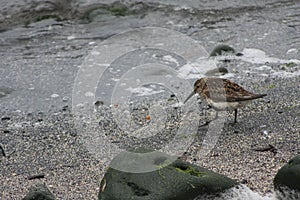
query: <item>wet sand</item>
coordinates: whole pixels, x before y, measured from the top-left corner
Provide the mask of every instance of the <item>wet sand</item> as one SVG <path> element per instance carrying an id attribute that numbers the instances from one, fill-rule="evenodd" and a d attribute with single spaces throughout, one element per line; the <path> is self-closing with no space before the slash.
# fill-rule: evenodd
<path id="1" fill-rule="evenodd" d="M 94 129 L 77 129 L 72 108 L 72 91 L 79 67 L 94 48 L 104 40 L 116 34 L 132 28 L 151 26 L 165 27 L 184 34 L 196 40 L 209 52 L 219 43 L 225 43 L 232 46 L 238 51 L 252 52 L 258 60 L 249 60 L 236 61 L 225 64 L 229 72 L 228 77 L 251 91 L 267 93 L 268 97 L 253 102 L 238 113 L 238 124 L 232 125 L 233 115 L 229 113 L 225 125 L 213 150 L 204 157 L 199 157 L 203 140 L 207 131 L 207 127 L 200 128 L 194 136 L 194 141 L 186 150 L 184 159 L 225 175 L 246 185 L 254 191 L 264 195 L 272 190 L 272 180 L 279 168 L 295 155 L 300 154 L 299 145 L 300 141 L 299 122 L 299 65 L 291 60 L 299 57 L 299 18 L 296 14 L 299 3 L 270 1 L 267 5 L 243 5 L 242 9 L 234 4 L 223 5 L 219 4 L 212 8 L 206 9 L 198 5 L 192 9 L 186 7 L 155 4 L 129 4 L 130 9 L 103 7 L 91 4 L 87 5 L 83 3 L 81 9 L 73 15 L 62 15 L 67 11 L 50 3 L 38 5 L 45 15 L 41 14 L 36 10 L 27 21 L 23 19 L 25 15 L 14 15 L 13 11 L 18 13 L 18 9 L 25 8 L 27 14 L 36 7 L 32 5 L 11 7 L 7 3 L 3 8 L 10 7 L 9 11 L 1 12 L 0 19 L 1 26 L 0 55 L 1 60 L 0 69 L 0 143 L 7 157 L 0 157 L 0 176 L 4 183 L 0 187 L 0 199 L 19 199 L 25 195 L 29 187 L 38 182 L 44 182 L 58 199 L 96 199 L 101 179 L 110 160 L 96 158 L 88 151 L 81 138 L 83 130 L 88 133 Z M 207 111 L 205 116 L 196 116 L 195 120 L 202 124 L 204 119 L 213 117 L 214 111 Z M 27 180 L 29 176 L 44 175 L 42 179 Z M 275 148 L 261 151 L 270 145 Z M 274 58 L 271 63 L 267 62 L 270 57 Z M 55 17 L 47 15 L 55 12 Z M 261 56 L 265 51 L 266 57 Z"/>

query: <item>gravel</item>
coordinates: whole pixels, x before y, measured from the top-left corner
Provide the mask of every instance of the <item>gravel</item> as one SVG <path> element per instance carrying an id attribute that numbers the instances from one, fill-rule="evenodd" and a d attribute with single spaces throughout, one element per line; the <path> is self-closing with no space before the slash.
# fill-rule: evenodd
<path id="1" fill-rule="evenodd" d="M 6 183 L 1 186 L 2 199 L 19 199 L 26 194 L 30 186 L 40 182 L 45 182 L 58 199 L 96 199 L 99 188 L 99 183 L 109 162 L 93 156 L 82 143 L 80 131 L 75 128 L 74 117 L 69 107 L 64 106 L 62 109 L 47 113 L 38 112 L 26 113 L 15 111 L 2 110 L 0 124 L 1 133 L 0 140 L 6 156 L 1 158 L 0 177 Z M 276 79 L 276 88 L 268 89 L 266 84 L 261 85 L 268 94 L 267 98 L 252 103 L 238 112 L 238 124 L 232 124 L 233 116 L 230 112 L 227 121 L 224 126 L 217 143 L 211 152 L 203 157 L 199 157 L 199 150 L 208 127 L 199 128 L 192 144 L 184 154 L 184 159 L 232 178 L 244 184 L 254 191 L 258 192 L 263 195 L 270 193 L 273 187 L 272 181 L 278 169 L 282 166 L 292 157 L 300 153 L 299 145 L 300 141 L 299 132 L 299 91 L 298 78 Z M 260 149 L 267 149 L 268 145 L 272 145 L 276 150 L 270 151 Z M 38 176 L 43 173 L 44 177 L 28 180 L 33 176 Z M 206 118 L 213 117 L 214 113 L 210 113 Z M 199 117 L 200 121 L 204 118 Z"/>

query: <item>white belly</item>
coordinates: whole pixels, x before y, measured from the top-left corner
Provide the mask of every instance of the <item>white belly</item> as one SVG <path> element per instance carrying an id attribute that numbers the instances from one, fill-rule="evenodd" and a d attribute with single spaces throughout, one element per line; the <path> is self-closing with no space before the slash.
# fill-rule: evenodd
<path id="1" fill-rule="evenodd" d="M 209 100 L 206 102 L 216 110 L 233 110 L 244 106 L 250 102 L 248 101 L 232 102 L 216 102 Z"/>

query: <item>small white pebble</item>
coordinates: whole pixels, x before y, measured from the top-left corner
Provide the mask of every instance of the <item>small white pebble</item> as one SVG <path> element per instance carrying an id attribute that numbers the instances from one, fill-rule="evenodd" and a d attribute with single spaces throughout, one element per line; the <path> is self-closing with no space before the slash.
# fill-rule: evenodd
<path id="1" fill-rule="evenodd" d="M 179 103 L 172 104 L 172 107 L 181 107 L 185 104 L 183 102 L 179 102 Z"/>
<path id="2" fill-rule="evenodd" d="M 94 93 L 92 92 L 86 92 L 85 95 L 87 97 L 93 97 L 94 95 Z"/>
<path id="3" fill-rule="evenodd" d="M 100 55 L 100 52 L 96 51 L 92 51 L 91 54 L 92 55 Z"/>
<path id="4" fill-rule="evenodd" d="M 75 39 L 75 36 L 71 35 L 72 36 L 68 36 L 67 39 L 67 40 L 71 40 Z"/>
<path id="5" fill-rule="evenodd" d="M 60 96 L 57 94 L 53 94 L 52 93 L 51 98 L 56 98 Z"/>
<path id="6" fill-rule="evenodd" d="M 82 103 L 80 103 L 75 106 L 78 107 L 83 108 L 84 106 L 84 104 Z"/>
<path id="7" fill-rule="evenodd" d="M 262 132 L 263 136 L 261 136 L 265 139 L 267 139 L 271 138 L 267 130 L 265 130 Z"/>
<path id="8" fill-rule="evenodd" d="M 63 97 L 62 101 L 63 99 L 63 102 L 67 102 L 68 101 L 68 97 Z"/>
<path id="9" fill-rule="evenodd" d="M 290 49 L 285 53 L 287 54 L 291 54 L 298 53 L 298 50 L 294 48 Z"/>

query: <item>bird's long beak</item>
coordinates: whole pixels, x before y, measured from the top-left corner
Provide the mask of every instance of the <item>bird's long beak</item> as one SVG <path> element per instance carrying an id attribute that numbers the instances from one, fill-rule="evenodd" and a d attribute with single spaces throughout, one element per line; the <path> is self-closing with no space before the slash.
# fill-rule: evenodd
<path id="1" fill-rule="evenodd" d="M 186 99 L 184 102 L 184 104 L 195 94 L 194 90 Z"/>

